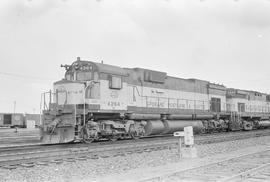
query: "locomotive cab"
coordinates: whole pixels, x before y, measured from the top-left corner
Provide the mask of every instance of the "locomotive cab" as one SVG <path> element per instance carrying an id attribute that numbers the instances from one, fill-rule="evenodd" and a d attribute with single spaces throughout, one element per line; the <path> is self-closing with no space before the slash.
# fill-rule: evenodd
<path id="1" fill-rule="evenodd" d="M 70 142 L 76 139 L 76 134 L 79 135 L 79 131 L 86 122 L 85 113 L 90 109 L 99 110 L 99 104 L 100 90 L 98 78 L 98 71 L 95 66 L 95 65 L 90 62 L 82 61 L 78 58 L 72 65 L 61 65 L 61 67 L 65 67 L 66 71 L 64 79 L 58 81 L 53 84 L 53 92 L 46 92 L 48 96 L 47 101 L 44 93 L 44 117 L 42 131 L 42 139 L 44 143 L 63 143 Z M 73 131 L 77 130 L 77 132 Z M 45 103 L 48 102 L 49 104 Z"/>
<path id="2" fill-rule="evenodd" d="M 80 105 L 86 103 L 84 102 L 89 102 L 90 99 L 95 99 L 94 103 L 97 103 L 97 100 L 100 96 L 99 77 L 98 72 L 94 65 L 89 62 L 82 61 L 78 58 L 79 59 L 70 66 L 68 65 L 61 65 L 61 66 L 66 68 L 65 79 L 62 80 L 54 83 L 54 89 L 55 93 L 58 92 L 58 95 L 56 95 L 55 100 L 59 105 Z M 61 98 L 59 95 L 60 91 L 61 93 Z"/>

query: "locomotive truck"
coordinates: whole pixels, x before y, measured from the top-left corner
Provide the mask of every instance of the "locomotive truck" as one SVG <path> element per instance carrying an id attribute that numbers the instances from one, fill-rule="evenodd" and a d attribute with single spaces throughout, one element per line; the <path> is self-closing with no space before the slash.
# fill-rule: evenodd
<path id="1" fill-rule="evenodd" d="M 151 135 L 162 135 L 169 134 L 182 129 L 186 126 L 193 126 L 195 132 L 199 133 L 229 131 L 230 130 L 249 130 L 270 127 L 270 95 L 254 91 L 227 88 L 223 85 L 217 84 L 202 80 L 196 79 L 186 79 L 169 76 L 164 72 L 157 71 L 141 68 L 123 68 L 111 65 L 89 61 L 81 60 L 78 56 L 77 60 L 70 65 L 61 65 L 66 71 L 63 79 L 53 84 L 53 90 L 43 93 L 42 99 L 43 107 L 43 120 L 40 130 L 43 143 L 63 143 L 72 142 L 77 140 L 89 143 L 95 140 L 107 139 L 112 140 L 116 140 L 122 138 L 138 138 Z"/>

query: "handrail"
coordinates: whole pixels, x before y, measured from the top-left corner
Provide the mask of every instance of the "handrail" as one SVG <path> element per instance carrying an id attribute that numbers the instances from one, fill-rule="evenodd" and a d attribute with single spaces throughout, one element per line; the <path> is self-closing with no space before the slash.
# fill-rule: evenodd
<path id="1" fill-rule="evenodd" d="M 59 93 L 65 93 L 65 99 L 63 105 L 66 105 L 67 103 L 67 99 L 68 95 L 66 90 L 60 90 L 62 91 L 56 90 L 56 92 L 52 92 L 50 89 L 50 91 L 44 92 L 41 94 L 41 104 L 40 109 L 43 108 L 43 110 L 47 110 L 51 109 L 49 108 L 52 103 L 56 103 L 58 106 L 59 96 L 58 98 Z M 55 95 L 55 101 L 51 98 Z M 48 98 L 46 97 L 49 96 Z"/>
<path id="2" fill-rule="evenodd" d="M 152 108 L 156 108 L 179 109 L 199 109 L 205 111 L 210 111 L 211 109 L 211 105 L 217 103 L 215 104 L 220 104 L 220 111 L 230 112 L 234 112 L 234 111 L 238 112 L 238 109 L 235 104 L 231 104 L 224 102 L 219 102 L 204 100 L 200 100 L 184 99 L 159 96 L 144 96 L 138 95 L 143 98 L 142 102 L 145 103 L 146 107 L 151 107 L 149 103 L 148 104 L 149 100 L 154 99 L 156 104 L 156 107 L 152 107 Z M 264 106 L 254 105 L 248 104 L 250 105 L 245 105 L 244 109 L 245 113 L 269 113 L 270 111 L 270 106 Z M 166 103 L 163 105 L 167 105 L 167 107 L 161 107 L 161 103 L 163 99 L 166 99 L 162 102 Z M 179 107 L 181 101 L 185 101 L 185 103 L 183 103 L 184 107 Z M 176 105 L 176 107 L 171 107 L 171 103 L 177 104 Z"/>

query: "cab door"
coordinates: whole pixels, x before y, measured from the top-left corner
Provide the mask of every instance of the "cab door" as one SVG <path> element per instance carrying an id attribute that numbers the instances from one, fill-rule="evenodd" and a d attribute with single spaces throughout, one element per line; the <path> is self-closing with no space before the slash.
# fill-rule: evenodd
<path id="1" fill-rule="evenodd" d="M 221 99 L 219 98 L 212 97 L 211 100 L 210 110 L 213 112 L 221 112 Z"/>
<path id="2" fill-rule="evenodd" d="M 238 103 L 238 112 L 245 112 L 245 103 Z"/>

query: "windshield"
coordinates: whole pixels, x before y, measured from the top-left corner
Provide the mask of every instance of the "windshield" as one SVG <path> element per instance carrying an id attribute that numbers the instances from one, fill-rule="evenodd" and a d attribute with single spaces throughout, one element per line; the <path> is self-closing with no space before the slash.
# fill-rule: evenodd
<path id="1" fill-rule="evenodd" d="M 67 73 L 65 77 L 66 79 L 67 80 L 71 80 L 69 81 L 74 80 L 73 75 L 72 73 Z"/>
<path id="2" fill-rule="evenodd" d="M 91 80 L 92 79 L 92 75 L 91 72 L 78 72 L 77 75 L 77 80 L 80 81 L 84 81 Z"/>

